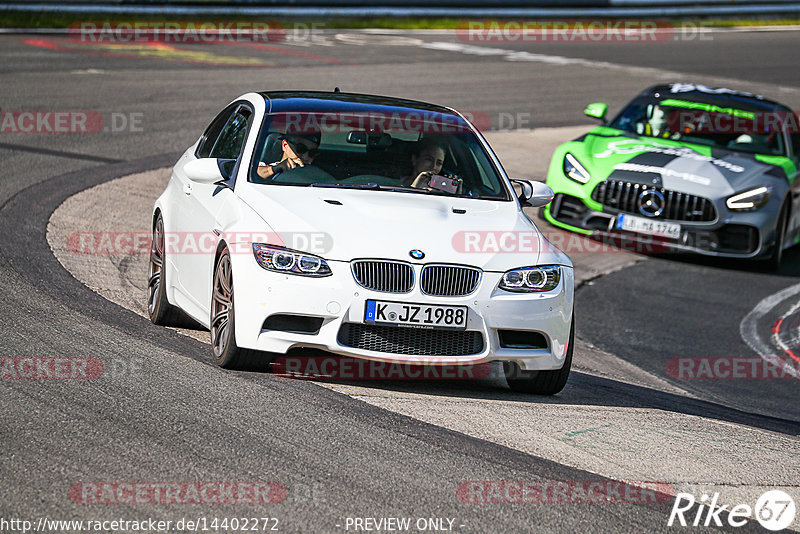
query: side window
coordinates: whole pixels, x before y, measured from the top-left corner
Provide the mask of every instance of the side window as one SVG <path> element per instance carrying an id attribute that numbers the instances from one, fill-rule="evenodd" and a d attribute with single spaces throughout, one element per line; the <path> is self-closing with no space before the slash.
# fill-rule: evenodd
<path id="1" fill-rule="evenodd" d="M 800 132 L 795 132 L 791 134 L 791 139 L 792 143 L 793 151 L 795 158 L 800 158 Z"/>
<path id="2" fill-rule="evenodd" d="M 238 159 L 244 144 L 247 135 L 250 113 L 246 108 L 240 108 L 237 112 L 233 114 L 224 126 L 212 149 L 209 157 L 234 160 Z"/>
<path id="3" fill-rule="evenodd" d="M 224 127 L 231 117 L 231 115 L 239 105 L 232 105 L 221 112 L 211 123 L 206 130 L 196 152 L 197 158 L 205 158 L 209 157 L 211 151 L 216 141 Z"/>

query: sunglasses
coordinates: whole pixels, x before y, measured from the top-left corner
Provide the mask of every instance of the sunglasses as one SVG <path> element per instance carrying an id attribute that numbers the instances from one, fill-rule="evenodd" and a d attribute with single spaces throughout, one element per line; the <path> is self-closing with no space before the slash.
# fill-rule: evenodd
<path id="1" fill-rule="evenodd" d="M 286 138 L 286 142 L 295 153 L 296 155 L 301 157 L 307 153 L 309 157 L 315 157 L 319 154 L 319 150 L 316 148 L 309 148 L 306 144 L 294 142 L 287 139 Z"/>

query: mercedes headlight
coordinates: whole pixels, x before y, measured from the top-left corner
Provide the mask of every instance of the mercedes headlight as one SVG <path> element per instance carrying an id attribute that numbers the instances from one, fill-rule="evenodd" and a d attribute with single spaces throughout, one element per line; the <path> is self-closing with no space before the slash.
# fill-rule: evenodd
<path id="1" fill-rule="evenodd" d="M 524 293 L 533 292 L 546 292 L 554 289 L 559 285 L 561 274 L 561 270 L 559 266 L 538 266 L 536 267 L 527 267 L 510 270 L 504 274 L 499 285 L 500 289 L 512 292 Z"/>
<path id="2" fill-rule="evenodd" d="M 726 204 L 729 209 L 736 211 L 753 211 L 765 206 L 770 197 L 773 188 L 766 186 L 761 186 L 732 196 L 727 199 Z"/>
<path id="3" fill-rule="evenodd" d="M 570 153 L 567 153 L 564 158 L 563 169 L 565 176 L 581 184 L 586 184 L 591 178 L 590 174 L 586 170 L 580 163 L 575 156 Z"/>
<path id="4" fill-rule="evenodd" d="M 320 257 L 271 245 L 254 243 L 253 250 L 256 259 L 260 266 L 267 270 L 277 272 L 307 276 L 322 277 L 331 275 L 331 271 L 326 261 Z"/>

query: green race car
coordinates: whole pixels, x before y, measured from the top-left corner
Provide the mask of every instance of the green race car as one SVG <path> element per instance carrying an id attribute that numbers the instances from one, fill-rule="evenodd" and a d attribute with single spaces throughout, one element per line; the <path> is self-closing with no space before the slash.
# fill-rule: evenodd
<path id="1" fill-rule="evenodd" d="M 546 182 L 555 192 L 554 201 L 543 210 L 543 215 L 552 225 L 583 234 L 642 244 L 641 250 L 682 251 L 725 257 L 765 258 L 777 267 L 785 249 L 800 241 L 800 182 L 797 178 L 800 165 L 800 130 L 797 115 L 784 105 L 753 94 L 689 84 L 654 85 L 638 95 L 611 120 L 606 120 L 606 104 L 589 104 L 584 113 L 603 122 L 585 135 L 557 147 L 550 165 Z"/>

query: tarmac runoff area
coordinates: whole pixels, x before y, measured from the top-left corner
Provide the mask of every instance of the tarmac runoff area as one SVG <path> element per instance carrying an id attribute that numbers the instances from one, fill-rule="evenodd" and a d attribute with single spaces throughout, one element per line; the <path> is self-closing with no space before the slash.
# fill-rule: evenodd
<path id="1" fill-rule="evenodd" d="M 576 338 L 573 372 L 565 390 L 554 398 L 530 397 L 509 393 L 496 365 L 487 377 L 471 381 L 448 380 L 315 382 L 321 386 L 387 410 L 617 480 L 665 483 L 675 492 L 685 491 L 697 497 L 722 492 L 720 505 L 747 503 L 752 507 L 760 495 L 770 489 L 786 489 L 796 486 L 797 443 L 791 436 L 719 419 L 690 415 L 657 402 L 652 408 L 646 397 L 651 389 L 654 395 L 674 399 L 673 403 L 693 402 L 691 394 L 619 358 L 603 352 Z M 84 191 L 66 200 L 51 216 L 47 232 L 48 243 L 58 260 L 75 278 L 105 298 L 146 318 L 147 250 L 126 254 L 97 254 L 75 253 L 69 236 L 87 232 L 134 232 L 149 236 L 152 205 L 169 180 L 169 167 L 115 179 Z M 544 179 L 555 146 L 586 132 L 590 126 L 485 133 L 511 177 Z M 574 263 L 576 286 L 647 258 L 630 252 L 583 252 L 566 249 Z M 181 333 L 209 343 L 208 331 L 179 329 Z M 530 211 L 540 228 L 551 238 L 559 232 Z M 573 234 L 567 234 L 560 243 L 568 243 Z M 631 390 L 641 397 L 631 399 Z M 800 525 L 799 516 L 792 527 Z"/>

